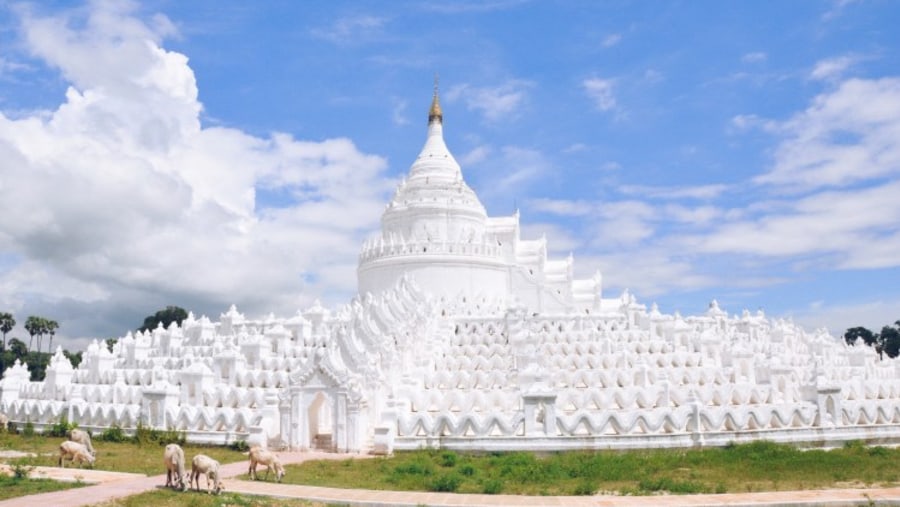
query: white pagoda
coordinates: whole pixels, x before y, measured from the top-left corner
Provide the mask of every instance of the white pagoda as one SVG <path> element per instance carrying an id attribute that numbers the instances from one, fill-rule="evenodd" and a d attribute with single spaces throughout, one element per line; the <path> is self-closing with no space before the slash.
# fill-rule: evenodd
<path id="1" fill-rule="evenodd" d="M 192 315 L 179 325 L 123 336 L 110 352 L 98 340 L 89 345 L 77 369 L 58 350 L 42 382 L 30 382 L 25 364 L 9 368 L 0 382 L 0 409 L 15 424 L 33 423 L 40 431 L 63 418 L 95 432 L 114 426 L 132 430 L 138 425 L 182 431 L 194 442 L 225 443 L 241 440 L 282 448 L 387 453 L 397 449 L 440 447 L 467 450 L 547 450 L 702 446 L 761 439 L 802 444 L 837 445 L 848 440 L 900 443 L 900 361 L 883 358 L 862 344 L 849 345 L 823 331 L 810 333 L 787 321 L 767 319 L 762 313 L 730 316 L 713 301 L 704 315 L 667 315 L 639 303 L 627 291 L 618 297 L 602 299 L 601 277 L 574 279 L 572 258 L 549 259 L 546 241 L 520 239 L 519 216 L 489 217 L 444 142 L 442 113 L 436 91 L 429 113 L 427 141 L 382 216 L 380 234 L 363 244 L 358 267 L 359 296 L 333 312 L 317 304 L 288 318 L 247 318 L 233 306 L 216 321 Z"/>

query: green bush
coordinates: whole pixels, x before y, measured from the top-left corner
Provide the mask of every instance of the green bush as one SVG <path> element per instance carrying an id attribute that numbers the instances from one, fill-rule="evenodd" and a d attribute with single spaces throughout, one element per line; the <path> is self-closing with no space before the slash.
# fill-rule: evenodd
<path id="1" fill-rule="evenodd" d="M 28 421 L 27 421 L 23 428 L 23 434 L 24 436 L 29 437 L 34 436 L 35 432 L 35 429 L 33 424 L 30 420 Z"/>
<path id="2" fill-rule="evenodd" d="M 447 474 L 441 474 L 428 484 L 429 491 L 440 492 L 455 492 L 458 488 L 462 480 L 456 473 L 452 472 Z"/>
<path id="3" fill-rule="evenodd" d="M 147 444 L 156 444 L 162 446 L 173 443 L 183 446 L 186 444 L 186 434 L 173 429 L 165 430 L 161 430 L 147 427 L 139 422 L 134 435 L 131 440 L 136 444 L 140 446 Z"/>
<path id="4" fill-rule="evenodd" d="M 482 488 L 482 493 L 491 495 L 500 494 L 503 490 L 503 482 L 497 479 L 490 479 L 485 481 Z"/>
<path id="5" fill-rule="evenodd" d="M 109 442 L 125 442 L 129 440 L 129 438 L 124 432 L 120 426 L 113 425 L 100 433 L 97 437 L 98 440 Z"/>
<path id="6" fill-rule="evenodd" d="M 440 459 L 440 463 L 442 467 L 454 467 L 457 462 L 458 456 L 455 452 L 451 451 L 446 451 L 441 454 Z"/>
<path id="7" fill-rule="evenodd" d="M 597 487 L 594 483 L 590 481 L 584 480 L 577 485 L 574 490 L 573 494 L 579 496 L 590 496 L 594 495 L 597 491 Z"/>
<path id="8" fill-rule="evenodd" d="M 237 440 L 228 445 L 228 447 L 233 450 L 239 452 L 245 452 L 249 451 L 249 446 L 246 441 L 242 440 Z"/>
<path id="9" fill-rule="evenodd" d="M 60 417 L 58 422 L 50 426 L 45 432 L 47 435 L 55 437 L 67 437 L 68 433 L 73 429 L 78 427 L 76 423 L 71 423 L 67 420 L 67 416 L 64 415 Z"/>

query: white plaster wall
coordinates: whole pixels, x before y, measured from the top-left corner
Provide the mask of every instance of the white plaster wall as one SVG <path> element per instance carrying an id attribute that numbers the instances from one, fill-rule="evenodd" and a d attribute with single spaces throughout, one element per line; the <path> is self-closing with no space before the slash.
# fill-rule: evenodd
<path id="1" fill-rule="evenodd" d="M 379 294 L 395 286 L 404 275 L 411 276 L 418 286 L 436 297 L 444 296 L 454 298 L 461 293 L 473 296 L 481 295 L 492 298 L 504 298 L 508 295 L 509 281 L 508 269 L 501 261 L 492 259 L 474 259 L 470 257 L 455 258 L 450 256 L 440 257 L 422 257 L 414 259 L 406 258 L 396 258 L 380 259 L 360 267 L 358 275 L 360 294 Z"/>

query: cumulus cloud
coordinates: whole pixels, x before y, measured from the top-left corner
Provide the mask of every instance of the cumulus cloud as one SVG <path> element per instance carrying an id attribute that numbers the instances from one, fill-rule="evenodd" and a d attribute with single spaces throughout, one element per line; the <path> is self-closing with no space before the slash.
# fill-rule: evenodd
<path id="1" fill-rule="evenodd" d="M 355 253 L 363 236 L 376 225 L 384 199 L 393 185 L 384 175 L 386 164 L 382 158 L 360 152 L 348 138 L 309 142 L 278 133 L 263 139 L 235 129 L 202 126 L 196 81 L 186 56 L 163 48 L 162 41 L 172 34 L 172 24 L 157 16 L 146 22 L 133 15 L 131 4 L 93 3 L 90 9 L 46 17 L 24 12 L 21 36 L 30 53 L 58 72 L 70 85 L 58 107 L 50 111 L 15 117 L 0 112 L 0 173 L 4 174 L 0 204 L 1 257 L 8 260 L 0 271 L 0 297 L 8 309 L 49 315 L 72 326 L 59 330 L 63 336 L 76 337 L 91 333 L 118 334 L 161 305 L 198 303 L 208 312 L 236 302 L 251 312 L 275 311 L 291 313 L 328 287 L 349 296 L 355 289 L 355 282 L 333 274 L 355 263 Z M 107 302 L 108 314 L 93 316 L 91 328 L 77 326 L 88 302 Z M 277 205 L 264 197 L 276 193 L 284 198 Z"/>
<path id="2" fill-rule="evenodd" d="M 593 101 L 594 107 L 600 111 L 608 111 L 616 108 L 616 101 L 613 90 L 614 82 L 612 79 L 605 79 L 597 77 L 593 77 L 584 80 L 582 85 L 589 98 Z"/>

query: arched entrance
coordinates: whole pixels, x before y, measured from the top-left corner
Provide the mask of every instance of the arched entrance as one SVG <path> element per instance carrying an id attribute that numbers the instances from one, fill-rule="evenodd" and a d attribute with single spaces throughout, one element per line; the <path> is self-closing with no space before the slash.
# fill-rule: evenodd
<path id="1" fill-rule="evenodd" d="M 308 443 L 310 448 L 319 450 L 328 451 L 334 450 L 333 443 L 333 428 L 332 423 L 333 419 L 334 405 L 333 399 L 324 391 L 320 391 L 314 394 L 306 414 L 308 423 L 310 440 Z"/>
<path id="2" fill-rule="evenodd" d="M 296 450 L 307 450 L 316 449 L 337 452 L 361 452 L 366 441 L 363 434 L 369 430 L 363 403 L 358 395 L 353 395 L 347 387 L 340 385 L 329 376 L 318 374 L 311 374 L 307 379 L 295 378 L 296 383 L 288 388 L 285 398 L 280 406 L 282 439 L 289 448 Z"/>

